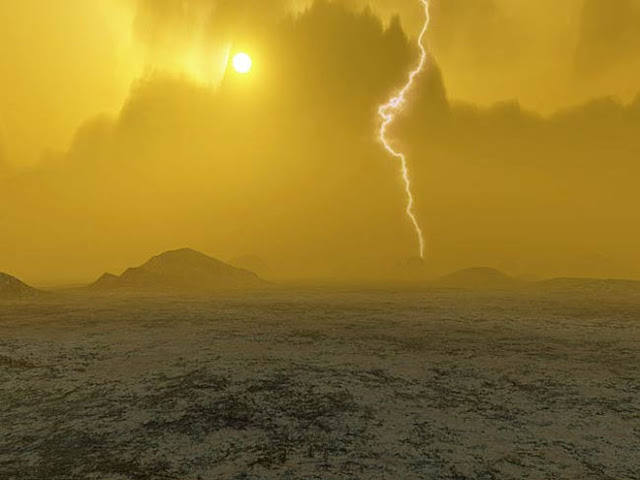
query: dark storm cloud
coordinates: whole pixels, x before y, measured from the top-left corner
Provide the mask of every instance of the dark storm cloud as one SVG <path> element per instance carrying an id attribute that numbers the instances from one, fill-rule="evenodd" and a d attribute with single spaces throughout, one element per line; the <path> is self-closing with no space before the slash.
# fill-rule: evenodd
<path id="1" fill-rule="evenodd" d="M 640 272 L 640 257 L 633 246 L 640 240 L 640 231 L 630 223 L 632 208 L 640 199 L 634 183 L 640 172 L 637 159 L 640 154 L 640 101 L 624 106 L 611 99 L 603 99 L 545 118 L 523 111 L 515 101 L 484 110 L 470 105 L 453 105 L 448 116 L 424 127 L 425 123 L 407 119 L 404 129 L 406 142 L 411 148 L 421 216 L 427 220 L 433 258 L 448 265 L 493 264 L 510 271 L 543 273 L 549 275 L 618 276 L 637 276 Z"/>
<path id="2" fill-rule="evenodd" d="M 77 275 L 117 269 L 153 252 L 186 245 L 227 257 L 256 252 L 281 272 L 298 275 L 379 275 L 386 266 L 415 251 L 413 232 L 407 221 L 397 163 L 385 155 L 376 138 L 376 106 L 400 85 L 418 53 L 395 21 L 386 30 L 375 16 L 320 2 L 297 19 L 284 18 L 262 32 L 265 67 L 245 81 L 230 73 L 217 91 L 184 80 L 153 75 L 138 82 L 117 119 L 97 118 L 79 129 L 62 170 L 25 176 L 5 183 L 0 192 L 0 215 L 10 227 L 4 230 L 2 252 L 13 270 L 31 278 L 36 271 L 74 268 Z M 433 268 L 444 270 L 479 264 L 492 265 L 517 273 L 629 276 L 638 274 L 640 233 L 631 220 L 640 199 L 634 180 L 640 176 L 639 156 L 640 102 L 624 107 L 612 100 L 598 100 L 547 119 L 528 113 L 515 101 L 487 108 L 449 102 L 442 74 L 432 57 L 428 74 L 421 78 L 412 100 L 391 135 L 409 153 L 419 216 L 428 236 L 428 254 Z"/>
<path id="3" fill-rule="evenodd" d="M 263 0 L 137 0 L 137 10 L 135 22 L 136 31 L 144 42 L 149 46 L 156 47 L 169 41 L 173 41 L 177 38 L 184 38 L 192 35 L 197 31 L 201 31 L 217 39 L 226 40 L 248 29 L 257 28 L 264 22 L 271 22 L 285 13 L 288 2 L 284 0 L 271 0 L 267 2 Z"/>
<path id="4" fill-rule="evenodd" d="M 594 73 L 605 71 L 611 66 L 629 58 L 640 54 L 640 0 L 618 0 L 614 2 L 607 0 L 585 0 L 580 25 L 580 35 L 576 61 L 578 70 L 585 72 Z"/>
<path id="5" fill-rule="evenodd" d="M 279 259 L 288 272 L 329 274 L 334 268 L 375 268 L 381 257 L 395 256 L 397 247 L 405 242 L 412 251 L 412 235 L 397 212 L 402 211 L 402 199 L 398 194 L 395 165 L 386 159 L 374 139 L 376 107 L 402 79 L 405 68 L 415 54 L 397 23 L 387 32 L 373 15 L 358 15 L 325 3 L 319 4 L 295 21 L 285 18 L 264 37 L 262 56 L 271 59 L 262 70 L 245 82 L 231 74 L 216 91 L 181 79 L 152 76 L 139 81 L 116 120 L 91 120 L 78 130 L 63 170 L 30 175 L 14 180 L 0 190 L 0 218 L 17 220 L 6 230 L 4 251 L 39 251 L 38 257 L 15 255 L 8 262 L 29 263 L 39 271 L 115 269 L 112 262 L 129 261 L 131 255 L 182 243 L 230 257 L 252 252 Z M 54 253 L 68 248 L 84 259 L 75 263 Z M 26 204 L 17 200 L 24 194 L 29 198 Z M 41 246 L 46 229 L 47 243 Z"/>
<path id="6" fill-rule="evenodd" d="M 464 55 L 465 59 L 475 65 L 489 65 L 514 60 L 518 53 L 522 43 L 521 32 L 514 20 L 507 18 L 494 0 L 442 0 L 432 2 L 431 10 L 433 19 L 430 34 L 434 48 L 443 56 Z"/>

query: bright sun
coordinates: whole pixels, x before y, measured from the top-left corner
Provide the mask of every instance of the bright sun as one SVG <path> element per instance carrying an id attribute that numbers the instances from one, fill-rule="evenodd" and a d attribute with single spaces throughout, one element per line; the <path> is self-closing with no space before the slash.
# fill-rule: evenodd
<path id="1" fill-rule="evenodd" d="M 232 63 L 235 71 L 241 74 L 245 74 L 249 73 L 252 68 L 253 63 L 251 57 L 245 53 L 237 53 L 233 58 Z"/>

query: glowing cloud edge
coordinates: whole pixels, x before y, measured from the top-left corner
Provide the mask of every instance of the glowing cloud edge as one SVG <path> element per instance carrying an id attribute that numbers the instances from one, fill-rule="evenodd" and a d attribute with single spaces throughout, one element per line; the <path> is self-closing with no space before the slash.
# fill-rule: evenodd
<path id="1" fill-rule="evenodd" d="M 419 242 L 419 254 L 420 258 L 424 259 L 425 253 L 425 240 L 423 232 L 414 210 L 415 204 L 414 196 L 412 190 L 412 183 L 406 155 L 400 151 L 396 150 L 390 143 L 387 137 L 387 132 L 400 110 L 407 101 L 407 95 L 412 89 L 418 76 L 424 71 L 427 63 L 428 55 L 424 45 L 430 22 L 429 0 L 420 0 L 424 7 L 426 19 L 418 39 L 418 44 L 420 51 L 420 60 L 416 68 L 410 72 L 407 83 L 385 104 L 379 107 L 378 113 L 382 121 L 379 132 L 379 138 L 387 152 L 392 156 L 400 160 L 402 177 L 404 182 L 407 201 L 406 213 L 412 224 Z"/>

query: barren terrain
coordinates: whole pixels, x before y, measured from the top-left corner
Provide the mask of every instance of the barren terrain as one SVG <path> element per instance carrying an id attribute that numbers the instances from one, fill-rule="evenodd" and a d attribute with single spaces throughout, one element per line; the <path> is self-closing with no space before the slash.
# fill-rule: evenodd
<path id="1" fill-rule="evenodd" d="M 87 297 L 79 294 L 50 295 L 42 300 L 0 304 L 0 478 L 27 480 L 82 479 L 403 479 L 640 479 L 640 300 L 531 292 L 470 292 L 450 290 L 384 290 L 276 289 L 249 295 L 202 298 Z"/>

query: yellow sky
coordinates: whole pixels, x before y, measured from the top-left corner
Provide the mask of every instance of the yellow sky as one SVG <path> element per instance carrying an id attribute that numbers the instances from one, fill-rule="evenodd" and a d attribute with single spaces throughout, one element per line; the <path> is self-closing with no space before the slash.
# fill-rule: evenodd
<path id="1" fill-rule="evenodd" d="M 43 0 L 0 1 L 0 17 L 2 21 L 0 32 L 0 55 L 2 59 L 0 81 L 0 113 L 4 121 L 5 150 L 15 164 L 34 164 L 45 149 L 65 149 L 74 131 L 83 120 L 99 112 L 116 112 L 125 98 L 135 72 L 128 52 L 130 29 L 127 25 L 131 17 L 113 0 L 66 0 L 62 3 Z"/>
<path id="2" fill-rule="evenodd" d="M 202 0 L 150 2 L 143 0 L 66 0 L 63 5 L 47 0 L 14 0 L 0 3 L 0 17 L 3 21 L 0 37 L 1 76 L 0 117 L 4 131 L 0 140 L 10 162 L 20 165 L 34 165 L 46 149 L 65 150 L 77 126 L 91 116 L 104 112 L 116 112 L 121 106 L 132 82 L 149 69 L 184 74 L 202 82 L 217 83 L 224 57 L 224 36 L 211 32 L 210 23 L 224 2 Z M 539 0 L 535 2 L 515 0 L 433 0 L 433 27 L 430 44 L 444 75 L 450 98 L 486 105 L 500 100 L 517 99 L 527 108 L 548 113 L 595 96 L 618 95 L 626 102 L 635 97 L 640 61 L 628 60 L 623 66 L 607 65 L 608 75 L 574 73 L 575 54 L 580 38 L 580 23 L 584 0 Z M 409 31 L 416 32 L 421 18 L 419 2 L 411 0 L 372 0 L 373 6 L 387 21 L 392 14 L 399 13 Z M 247 10 L 277 10 L 283 6 L 302 8 L 308 1 L 279 1 L 266 2 L 226 2 L 248 5 Z M 362 8 L 366 0 L 348 0 L 351 5 Z M 593 63 L 600 63 L 602 59 L 594 56 Z"/>
<path id="3" fill-rule="evenodd" d="M 396 166 L 376 141 L 376 108 L 402 82 L 417 50 L 390 19 L 397 12 L 410 35 L 417 31 L 422 13 L 419 2 L 410 0 L 371 0 L 381 19 L 327 5 L 303 14 L 307 0 L 70 0 L 19 0 L 0 2 L 0 176 L 0 268 L 35 280 L 88 279 L 108 269 L 117 271 L 164 249 L 190 246 L 224 258 L 256 253 L 292 275 L 330 275 L 338 271 L 373 272 L 416 253 L 414 233 L 405 218 L 403 193 Z M 424 226 L 430 265 L 441 271 L 478 264 L 500 267 L 514 273 L 640 276 L 639 230 L 632 221 L 637 203 L 640 102 L 632 103 L 640 90 L 640 0 L 433 0 L 429 45 L 433 60 L 391 136 L 408 152 L 414 182 L 417 213 Z M 229 53 L 245 49 L 253 56 L 254 70 L 247 76 L 222 75 Z M 360 12 L 366 0 L 342 0 Z M 281 18 L 284 11 L 300 14 L 294 19 Z"/>

